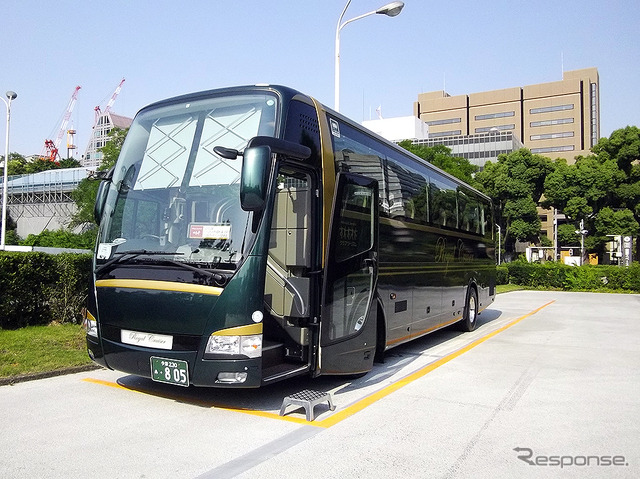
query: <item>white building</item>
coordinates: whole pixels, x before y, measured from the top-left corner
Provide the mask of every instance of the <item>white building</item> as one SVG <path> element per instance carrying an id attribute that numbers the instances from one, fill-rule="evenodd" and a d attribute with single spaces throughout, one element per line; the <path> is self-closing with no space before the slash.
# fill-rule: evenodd
<path id="1" fill-rule="evenodd" d="M 115 127 L 122 129 L 129 128 L 132 122 L 132 118 L 117 115 L 110 111 L 101 115 L 94 126 L 89 143 L 80 163 L 84 167 L 96 169 L 100 164 L 104 155 L 99 151 L 109 140 L 109 133 Z"/>
<path id="2" fill-rule="evenodd" d="M 397 143 L 404 140 L 416 140 L 428 138 L 429 129 L 427 124 L 414 116 L 409 116 L 405 117 L 399 117 L 383 119 L 363 121 L 362 125 L 377 134 L 390 141 Z"/>

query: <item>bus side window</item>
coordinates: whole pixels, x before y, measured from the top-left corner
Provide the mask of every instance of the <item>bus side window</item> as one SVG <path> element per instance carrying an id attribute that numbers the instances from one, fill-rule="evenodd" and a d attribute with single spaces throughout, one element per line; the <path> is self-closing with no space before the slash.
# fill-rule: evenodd
<path id="1" fill-rule="evenodd" d="M 431 178 L 430 187 L 430 193 L 432 221 L 435 225 L 456 228 L 458 223 L 457 216 L 457 196 L 455 186 L 451 183 L 438 179 Z"/>

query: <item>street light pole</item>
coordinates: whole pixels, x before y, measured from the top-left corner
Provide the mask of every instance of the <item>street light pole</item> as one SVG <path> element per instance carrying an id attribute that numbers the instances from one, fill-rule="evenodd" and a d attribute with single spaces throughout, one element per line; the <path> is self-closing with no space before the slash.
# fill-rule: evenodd
<path id="1" fill-rule="evenodd" d="M 7 112 L 6 127 L 5 154 L 4 158 L 3 179 L 3 190 L 2 217 L 2 221 L 0 239 L 0 249 L 4 250 L 5 246 L 7 222 L 8 180 L 9 143 L 10 119 L 11 102 L 18 96 L 14 91 L 7 91 L 6 94 L 8 101 L 1 98 L 4 103 L 5 103 Z"/>
<path id="2" fill-rule="evenodd" d="M 496 224 L 498 236 L 498 246 L 497 263 L 498 267 L 501 263 L 500 264 L 501 258 L 500 260 L 501 248 L 501 229 L 500 225 Z"/>
<path id="3" fill-rule="evenodd" d="M 394 17 L 398 15 L 404 7 L 404 3 L 400 1 L 395 1 L 385 5 L 375 10 L 358 16 L 343 22 L 341 21 L 352 0 L 348 0 L 339 18 L 336 29 L 335 42 L 335 60 L 334 109 L 339 113 L 340 93 L 340 33 L 343 27 L 352 22 L 374 14 L 382 14 L 390 17 Z"/>

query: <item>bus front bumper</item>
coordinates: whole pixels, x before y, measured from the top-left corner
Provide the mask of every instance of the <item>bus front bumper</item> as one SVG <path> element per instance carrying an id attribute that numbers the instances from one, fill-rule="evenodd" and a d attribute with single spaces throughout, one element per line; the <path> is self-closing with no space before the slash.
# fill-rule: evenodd
<path id="1" fill-rule="evenodd" d="M 196 351 L 178 351 L 143 348 L 110 341 L 103 338 L 101 347 L 99 341 L 94 338 L 87 337 L 87 346 L 89 355 L 94 362 L 111 369 L 134 375 L 153 379 L 151 357 L 183 361 L 188 364 L 189 385 L 207 387 L 250 388 L 258 388 L 261 384 L 261 372 L 262 358 L 232 359 L 217 359 L 213 360 L 199 359 Z"/>

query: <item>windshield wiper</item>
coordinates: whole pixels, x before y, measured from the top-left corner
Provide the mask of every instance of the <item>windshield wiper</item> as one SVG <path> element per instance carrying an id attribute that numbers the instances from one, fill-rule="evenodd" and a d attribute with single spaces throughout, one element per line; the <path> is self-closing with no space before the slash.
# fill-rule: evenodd
<path id="1" fill-rule="evenodd" d="M 181 255 L 185 253 L 168 252 L 164 251 L 133 250 L 119 253 L 115 252 L 113 256 L 118 255 L 118 256 L 111 259 L 105 263 L 101 265 L 94 270 L 95 274 L 98 275 L 104 272 L 109 269 L 113 266 L 120 263 L 126 263 L 141 255 L 166 255 L 168 256 Z"/>
<path id="2" fill-rule="evenodd" d="M 227 279 L 224 275 L 214 272 L 199 268 L 183 262 L 167 259 L 162 260 L 162 262 L 166 262 L 192 271 L 213 278 L 214 282 L 219 286 L 225 286 Z"/>

